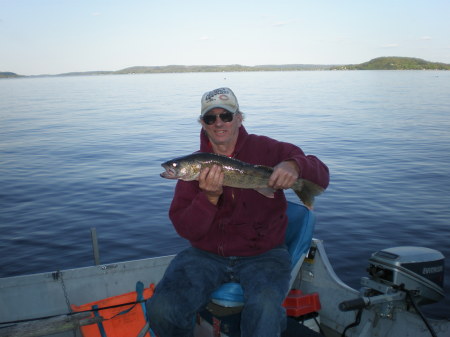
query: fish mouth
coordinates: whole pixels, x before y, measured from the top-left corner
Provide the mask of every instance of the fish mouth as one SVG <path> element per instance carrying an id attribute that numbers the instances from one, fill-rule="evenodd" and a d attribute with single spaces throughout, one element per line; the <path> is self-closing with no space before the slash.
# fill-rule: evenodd
<path id="1" fill-rule="evenodd" d="M 171 179 L 176 179 L 178 178 L 176 174 L 175 170 L 169 167 L 162 165 L 165 169 L 167 171 L 165 171 L 159 174 L 162 178 Z"/>

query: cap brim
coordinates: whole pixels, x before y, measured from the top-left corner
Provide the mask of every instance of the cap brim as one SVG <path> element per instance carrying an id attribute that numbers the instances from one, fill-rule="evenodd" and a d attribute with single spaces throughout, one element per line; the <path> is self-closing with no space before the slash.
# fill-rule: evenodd
<path id="1" fill-rule="evenodd" d="M 227 105 L 223 105 L 219 104 L 217 105 L 209 106 L 208 108 L 203 111 L 202 110 L 201 116 L 203 116 L 210 111 L 215 108 L 221 108 L 226 110 L 232 113 L 236 113 L 238 110 L 238 108 L 234 109 L 234 111 Z"/>

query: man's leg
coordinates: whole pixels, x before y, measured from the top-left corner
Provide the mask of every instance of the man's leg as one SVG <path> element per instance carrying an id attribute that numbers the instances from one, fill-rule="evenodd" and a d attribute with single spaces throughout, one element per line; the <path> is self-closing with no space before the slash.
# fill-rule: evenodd
<path id="1" fill-rule="evenodd" d="M 207 302 L 212 292 L 219 286 L 223 279 L 224 271 L 224 267 L 221 262 L 220 258 L 215 259 L 213 255 L 193 248 L 189 248 L 177 255 L 170 264 L 163 278 L 158 284 L 152 297 L 147 304 L 147 313 L 149 318 L 150 326 L 159 337 L 191 337 L 193 333 L 195 315 Z"/>
<path id="2" fill-rule="evenodd" d="M 243 288 L 245 300 L 245 304 L 241 318 L 241 337 L 273 337 L 280 336 L 286 325 L 286 316 L 285 311 L 282 305 L 288 291 L 290 275 L 290 255 L 285 247 L 279 247 L 259 256 L 242 260 L 243 264 L 240 269 L 240 282 Z"/>

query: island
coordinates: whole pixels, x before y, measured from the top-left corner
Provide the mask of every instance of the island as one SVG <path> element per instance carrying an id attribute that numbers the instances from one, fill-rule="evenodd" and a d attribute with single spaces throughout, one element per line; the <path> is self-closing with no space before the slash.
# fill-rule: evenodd
<path id="1" fill-rule="evenodd" d="M 433 62 L 429 62 L 422 59 L 417 58 L 401 57 L 380 57 L 371 60 L 367 62 L 355 65 L 349 65 L 337 66 L 330 68 L 333 70 L 450 70 L 450 64 L 441 63 Z"/>
<path id="2" fill-rule="evenodd" d="M 20 77 L 22 76 L 15 74 L 17 73 L 9 72 L 0 72 L 0 78 L 13 78 Z"/>
<path id="3" fill-rule="evenodd" d="M 273 71 L 309 71 L 332 70 L 340 71 L 349 70 L 450 70 L 450 64 L 426 61 L 418 58 L 404 57 L 379 57 L 364 63 L 359 64 L 337 65 L 301 64 L 267 65 L 248 66 L 236 64 L 232 65 L 191 65 L 193 66 L 181 65 L 153 66 L 136 66 L 114 71 L 99 71 L 77 72 L 64 73 L 55 75 L 39 75 L 40 77 L 45 76 L 94 76 L 103 75 L 138 74 L 165 73 L 187 73 L 210 72 L 250 72 Z M 0 78 L 32 77 L 17 74 L 12 72 L 0 72 Z"/>

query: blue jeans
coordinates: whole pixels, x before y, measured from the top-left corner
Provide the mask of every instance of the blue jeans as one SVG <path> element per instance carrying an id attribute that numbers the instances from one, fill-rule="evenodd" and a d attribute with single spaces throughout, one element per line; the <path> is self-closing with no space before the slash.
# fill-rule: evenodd
<path id="1" fill-rule="evenodd" d="M 241 337 L 278 337 L 285 328 L 286 320 L 285 312 L 282 303 L 288 292 L 290 273 L 290 256 L 285 246 L 281 246 L 260 255 L 249 257 L 223 257 L 191 247 L 179 253 L 169 265 L 163 278 L 158 284 L 152 297 L 147 304 L 147 311 L 151 328 L 160 337 L 192 337 L 196 313 L 202 309 L 209 302 L 211 293 L 223 283 L 232 281 L 241 283 L 244 293 L 244 307 L 241 314 Z"/>

